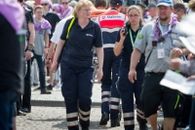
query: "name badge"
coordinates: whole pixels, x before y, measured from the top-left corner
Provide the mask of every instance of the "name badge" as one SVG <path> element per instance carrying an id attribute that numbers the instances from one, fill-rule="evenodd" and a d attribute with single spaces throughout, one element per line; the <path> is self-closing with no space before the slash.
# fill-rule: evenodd
<path id="1" fill-rule="evenodd" d="M 164 48 L 160 48 L 162 49 L 157 49 L 157 58 L 160 59 L 164 58 L 165 56 L 165 52 Z"/>

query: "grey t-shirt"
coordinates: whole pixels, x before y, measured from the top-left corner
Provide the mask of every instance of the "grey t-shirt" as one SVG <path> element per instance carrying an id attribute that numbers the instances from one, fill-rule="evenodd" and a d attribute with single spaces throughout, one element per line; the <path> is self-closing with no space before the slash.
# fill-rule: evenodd
<path id="1" fill-rule="evenodd" d="M 34 51 L 36 55 L 42 55 L 40 56 L 44 55 L 45 40 L 45 35 L 46 33 L 50 34 L 51 32 L 51 30 L 49 29 L 44 29 L 37 31 L 36 29 L 35 34 L 35 40 Z M 40 24 L 37 22 L 40 22 L 35 20 L 34 19 L 35 24 Z"/>
<path id="2" fill-rule="evenodd" d="M 151 22 L 143 27 L 140 33 L 139 33 L 137 38 L 135 42 L 135 48 L 136 48 L 142 52 L 140 53 L 144 53 L 146 58 L 144 59 L 149 59 L 145 67 L 145 72 L 165 72 L 168 68 L 168 64 L 167 59 L 168 59 L 170 55 L 170 51 L 175 47 L 172 41 L 173 41 L 173 38 L 171 34 L 168 34 L 165 38 L 164 42 L 162 43 L 157 43 L 157 46 L 155 47 L 152 46 L 152 42 L 153 38 L 152 39 L 154 24 L 154 22 Z M 158 52 L 160 48 L 160 50 L 164 49 L 164 58 L 158 58 Z M 168 25 L 161 25 L 163 32 L 168 31 Z M 148 57 L 151 51 L 151 54 L 149 58 Z M 173 33 L 174 31 L 174 26 L 172 31 Z"/>

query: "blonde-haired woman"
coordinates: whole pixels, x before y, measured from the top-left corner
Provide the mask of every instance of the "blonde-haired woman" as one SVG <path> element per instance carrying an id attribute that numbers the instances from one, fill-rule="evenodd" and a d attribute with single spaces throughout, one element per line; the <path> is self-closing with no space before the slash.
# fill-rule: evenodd
<path id="1" fill-rule="evenodd" d="M 89 122 L 90 116 L 91 101 L 92 91 L 92 77 L 93 73 L 92 62 L 93 53 L 92 48 L 95 47 L 98 59 L 99 64 L 99 68 L 97 72 L 97 77 L 100 81 L 103 75 L 102 69 L 103 59 L 103 51 L 101 37 L 101 32 L 99 27 L 97 24 L 90 20 L 90 10 L 92 3 L 88 0 L 80 0 L 75 7 L 74 14 L 76 18 L 71 28 L 67 40 L 67 30 L 72 20 L 72 19 L 68 20 L 65 24 L 63 32 L 61 36 L 61 40 L 59 41 L 52 66 L 52 71 L 55 71 L 57 67 L 59 58 L 62 51 L 61 62 L 61 67 L 62 93 L 64 97 L 65 101 L 67 117 L 67 125 L 69 130 L 79 130 L 78 119 L 83 130 L 88 130 L 90 121 Z"/>
<path id="2" fill-rule="evenodd" d="M 140 96 L 141 90 L 141 86 L 143 81 L 144 75 L 144 67 L 145 65 L 144 60 L 144 56 L 142 56 L 142 57 L 137 68 L 138 77 L 137 81 L 133 84 L 128 80 L 128 75 L 130 64 L 130 58 L 134 47 L 134 43 L 136 39 L 137 38 L 141 38 L 138 34 L 142 27 L 142 21 L 143 21 L 141 8 L 135 5 L 129 7 L 127 11 L 128 21 L 125 28 L 121 29 L 119 34 L 118 35 L 117 41 L 115 45 L 114 52 L 116 56 L 117 56 L 121 55 L 122 59 L 122 60 L 119 72 L 120 72 L 119 77 L 118 87 L 119 91 L 122 101 L 123 116 L 124 120 L 124 124 L 125 130 L 133 130 L 134 128 L 134 99 L 133 94 L 135 97 L 135 101 L 137 109 L 137 119 L 139 123 L 140 129 L 140 130 L 144 130 L 147 129 L 146 122 L 143 112 L 141 110 Z"/>

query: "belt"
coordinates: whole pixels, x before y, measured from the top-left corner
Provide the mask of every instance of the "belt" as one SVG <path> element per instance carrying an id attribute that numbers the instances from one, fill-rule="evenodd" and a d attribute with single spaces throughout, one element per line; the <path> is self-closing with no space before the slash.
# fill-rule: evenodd
<path id="1" fill-rule="evenodd" d="M 166 73 L 164 72 L 146 72 L 146 74 L 155 75 L 164 75 Z"/>

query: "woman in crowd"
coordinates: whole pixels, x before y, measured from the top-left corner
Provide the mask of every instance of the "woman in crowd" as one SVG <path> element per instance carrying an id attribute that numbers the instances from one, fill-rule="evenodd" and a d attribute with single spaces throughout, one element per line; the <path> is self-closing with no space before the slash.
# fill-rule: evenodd
<path id="1" fill-rule="evenodd" d="M 89 130 L 90 116 L 91 103 L 92 89 L 92 78 L 93 72 L 92 63 L 93 51 L 93 47 L 95 47 L 98 59 L 99 67 L 97 73 L 97 77 L 100 81 L 103 74 L 102 70 L 103 58 L 103 51 L 101 37 L 101 32 L 99 26 L 94 22 L 90 20 L 90 9 L 92 5 L 91 1 L 87 0 L 80 0 L 75 7 L 74 13 L 75 19 L 71 19 L 66 22 L 61 36 L 61 40 L 58 43 L 51 70 L 56 71 L 60 55 L 61 53 L 61 67 L 62 93 L 64 97 L 66 107 L 67 119 L 67 125 L 69 130 L 79 130 L 78 119 L 83 130 Z"/>
<path id="2" fill-rule="evenodd" d="M 140 128 L 140 130 L 145 130 L 147 126 L 146 125 L 146 120 L 145 120 L 143 112 L 141 110 L 140 96 L 142 81 L 143 83 L 144 73 L 144 67 L 145 65 L 144 60 L 144 56 L 142 56 L 142 57 L 137 68 L 138 78 L 136 82 L 135 83 L 131 83 L 128 78 L 128 74 L 130 65 L 130 60 L 131 54 L 133 50 L 134 44 L 136 38 L 139 38 L 139 34 L 138 34 L 142 27 L 143 18 L 142 17 L 142 11 L 140 7 L 133 5 L 128 8 L 127 12 L 128 18 L 128 22 L 126 23 L 126 27 L 120 30 L 120 32 L 118 35 L 117 41 L 115 45 L 114 52 L 116 56 L 117 56 L 121 55 L 122 59 L 119 72 L 120 72 L 119 76 L 119 80 L 118 87 L 122 101 L 123 116 L 124 120 L 124 124 L 125 130 L 130 130 L 134 129 L 134 97 L 132 96 L 136 95 L 135 96 L 137 111 L 137 118 Z"/>

